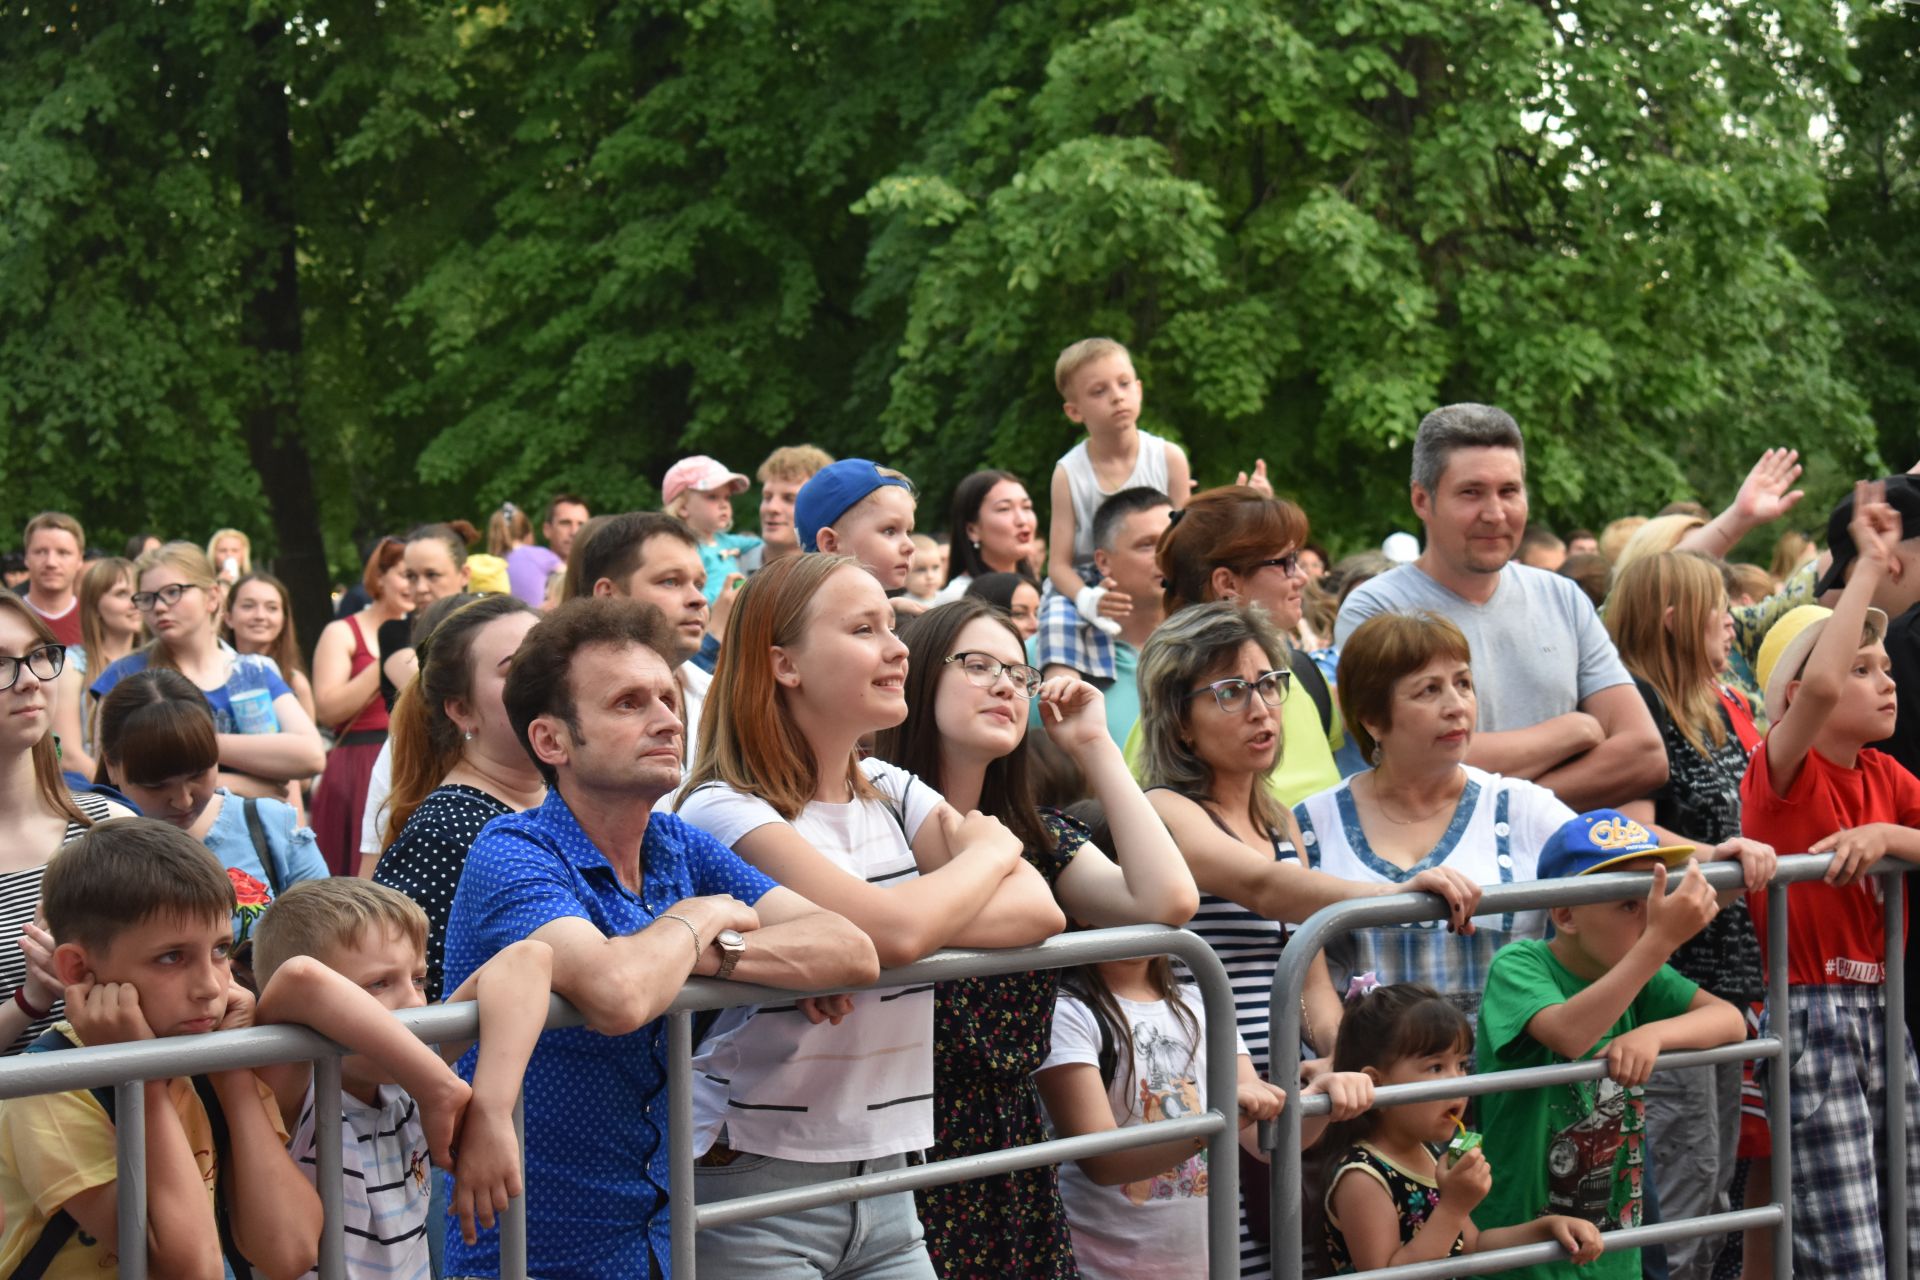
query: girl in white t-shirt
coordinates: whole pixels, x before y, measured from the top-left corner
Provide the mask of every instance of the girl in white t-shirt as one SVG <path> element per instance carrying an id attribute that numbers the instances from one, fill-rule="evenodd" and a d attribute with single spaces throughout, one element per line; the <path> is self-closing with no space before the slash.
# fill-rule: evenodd
<path id="1" fill-rule="evenodd" d="M 900 967 L 945 946 L 1027 946 L 1059 931 L 1064 922 L 1041 875 L 1021 857 L 1021 842 L 996 820 L 973 812 L 963 818 L 912 773 L 858 755 L 861 739 L 906 717 L 907 647 L 893 634 L 893 610 L 876 580 L 849 557 L 809 554 L 780 559 L 753 577 L 738 597 L 701 718 L 698 758 L 678 799 L 678 812 L 789 889 L 851 920 L 871 936 L 884 967 Z M 696 1197 L 709 1202 L 898 1166 L 932 1143 L 932 987 L 928 985 L 724 1013 L 695 1056 Z M 719 1275 L 829 1268 L 841 1276 L 932 1277 L 912 1197 L 903 1193 L 700 1232 L 699 1268 Z"/>
<path id="2" fill-rule="evenodd" d="M 1176 981 L 1166 956 L 1084 966 L 1064 974 L 1054 1016 L 1052 1050 L 1034 1077 L 1058 1137 L 1077 1136 L 1199 1114 L 1207 1109 L 1205 1015 L 1197 989 Z M 1178 1139 L 1080 1160 L 1060 1168 L 1060 1190 L 1071 1227 L 1075 1260 L 1082 1280 L 1152 1280 L 1203 1273 L 1207 1254 L 1206 1210 L 1209 1176 L 1205 1139 Z M 1260 1158 L 1255 1123 L 1277 1117 L 1287 1098 L 1284 1091 L 1260 1078 L 1237 1031 L 1237 1102 L 1242 1148 Z M 1304 1090 L 1331 1095 L 1334 1121 L 1360 1115 L 1372 1105 L 1372 1083 L 1359 1073 L 1325 1073 Z M 1311 1146 L 1330 1119 L 1324 1115 L 1303 1122 L 1303 1144 Z"/>

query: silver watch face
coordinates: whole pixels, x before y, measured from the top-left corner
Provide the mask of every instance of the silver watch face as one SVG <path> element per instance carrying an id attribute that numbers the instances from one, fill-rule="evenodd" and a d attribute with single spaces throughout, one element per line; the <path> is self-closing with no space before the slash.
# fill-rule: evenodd
<path id="1" fill-rule="evenodd" d="M 742 950 L 745 946 L 745 937 L 737 931 L 729 928 L 721 930 L 716 936 L 715 940 L 723 950 Z"/>

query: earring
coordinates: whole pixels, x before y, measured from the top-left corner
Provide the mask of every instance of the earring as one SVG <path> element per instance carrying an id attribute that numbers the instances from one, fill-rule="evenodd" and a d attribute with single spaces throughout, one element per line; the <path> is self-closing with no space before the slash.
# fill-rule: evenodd
<path id="1" fill-rule="evenodd" d="M 978 539 L 974 539 L 970 541 L 972 548 L 976 551 L 980 550 L 981 544 Z"/>
<path id="2" fill-rule="evenodd" d="M 1379 744 L 1376 742 L 1370 754 L 1369 759 L 1372 766 L 1376 768 L 1380 766 L 1382 758 L 1382 750 Z"/>
<path id="3" fill-rule="evenodd" d="M 475 733 L 471 730 L 464 730 L 462 734 L 463 741 L 470 742 L 476 737 Z"/>

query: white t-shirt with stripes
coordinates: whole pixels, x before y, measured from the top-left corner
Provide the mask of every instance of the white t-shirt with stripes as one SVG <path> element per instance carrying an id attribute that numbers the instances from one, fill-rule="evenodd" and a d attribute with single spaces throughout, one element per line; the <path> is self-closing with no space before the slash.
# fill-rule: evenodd
<path id="1" fill-rule="evenodd" d="M 402 1088 L 390 1085 L 378 1088 L 379 1105 L 371 1107 L 343 1091 L 341 1131 L 346 1274 L 352 1280 L 394 1277 L 404 1280 L 429 1280 L 431 1272 L 427 1237 L 431 1178 L 428 1149 L 416 1102 Z M 289 1153 L 311 1182 L 317 1174 L 314 1099 L 310 1085 Z"/>
<path id="2" fill-rule="evenodd" d="M 839 1025 L 810 1023 L 793 1003 L 728 1010 L 722 1014 L 694 1058 L 695 1151 L 709 1150 L 725 1125 L 728 1145 L 740 1151 L 792 1160 L 819 1162 L 865 1160 L 925 1149 L 932 1144 L 932 1061 L 933 987 L 928 985 L 855 994 L 852 1012 Z M 790 825 L 823 856 L 869 883 L 890 885 L 919 875 L 909 842 L 941 802 L 939 794 L 912 774 L 871 758 L 860 766 L 883 799 L 809 804 Z M 711 783 L 690 794 L 678 816 L 731 847 L 755 829 L 784 821 L 765 800 Z"/>

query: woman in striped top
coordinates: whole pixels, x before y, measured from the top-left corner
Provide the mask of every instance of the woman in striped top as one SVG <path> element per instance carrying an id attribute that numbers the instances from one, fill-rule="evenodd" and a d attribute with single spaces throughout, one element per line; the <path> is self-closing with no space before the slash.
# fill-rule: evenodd
<path id="1" fill-rule="evenodd" d="M 1307 869 L 1299 860 L 1300 834 L 1292 813 L 1273 796 L 1267 782 L 1281 751 L 1279 708 L 1291 682 L 1282 640 L 1262 608 L 1221 601 L 1185 607 L 1158 628 L 1141 651 L 1139 673 L 1143 743 L 1142 776 L 1150 800 L 1186 857 L 1202 898 L 1189 927 L 1212 945 L 1230 975 L 1239 1025 L 1257 1073 L 1268 1075 L 1268 1012 L 1272 977 L 1286 938 L 1282 922 L 1298 923 L 1331 903 L 1393 891 L 1430 892 L 1446 898 L 1456 927 L 1469 921 L 1480 894 L 1476 885 L 1445 867 L 1424 872 L 1404 885 L 1360 884 Z M 1303 1007 L 1303 1029 L 1314 1048 L 1330 1052 L 1342 1007 L 1317 957 Z M 1248 1228 L 1243 1202 L 1242 1277 L 1267 1275 L 1267 1252 Z M 1291 1092 L 1299 1082 L 1275 1081 Z"/>
<path id="2" fill-rule="evenodd" d="M 0 1003 L 0 1042 L 7 1054 L 17 1053 L 61 1016 L 61 985 L 51 971 L 52 938 L 34 925 L 45 864 L 62 845 L 99 819 L 130 814 L 93 794 L 71 794 L 62 779 L 56 743 L 50 731 L 58 677 L 64 666 L 64 650 L 44 621 L 12 592 L 0 592 Z"/>

